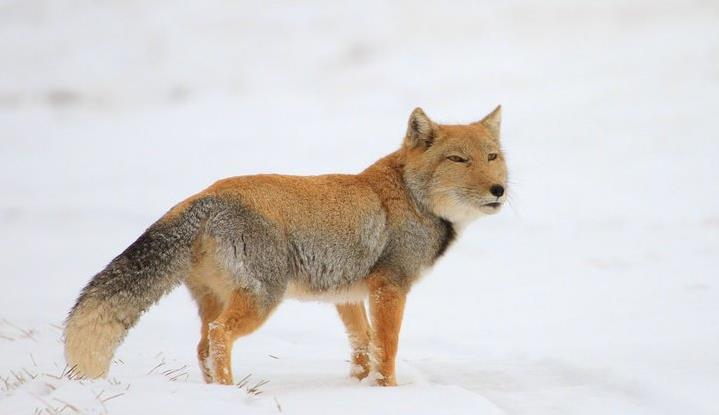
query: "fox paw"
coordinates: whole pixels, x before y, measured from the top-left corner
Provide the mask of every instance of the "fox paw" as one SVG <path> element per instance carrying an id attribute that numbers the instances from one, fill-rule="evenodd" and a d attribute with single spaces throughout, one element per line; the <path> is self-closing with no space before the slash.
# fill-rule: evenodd
<path id="1" fill-rule="evenodd" d="M 370 377 L 372 386 L 380 386 L 384 387 L 393 386 L 397 386 L 396 379 L 394 375 L 383 375 L 377 372 L 373 372 Z"/>
<path id="2" fill-rule="evenodd" d="M 350 376 L 355 378 L 361 381 L 361 380 L 365 379 L 369 375 L 370 371 L 369 365 L 365 365 L 358 363 L 352 363 L 350 370 Z"/>

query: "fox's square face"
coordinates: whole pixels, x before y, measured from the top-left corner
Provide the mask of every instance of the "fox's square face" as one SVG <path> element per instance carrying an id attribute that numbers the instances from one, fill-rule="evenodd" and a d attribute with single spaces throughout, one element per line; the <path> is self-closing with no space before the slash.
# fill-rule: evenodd
<path id="1" fill-rule="evenodd" d="M 404 144 L 407 150 L 405 178 L 416 193 L 436 215 L 458 224 L 465 223 L 483 214 L 496 214 L 506 200 L 507 170 L 500 143 L 501 108 L 497 107 L 494 111 L 478 122 L 465 125 L 444 125 L 433 123 L 421 109 L 415 109 L 410 117 L 407 133 Z"/>

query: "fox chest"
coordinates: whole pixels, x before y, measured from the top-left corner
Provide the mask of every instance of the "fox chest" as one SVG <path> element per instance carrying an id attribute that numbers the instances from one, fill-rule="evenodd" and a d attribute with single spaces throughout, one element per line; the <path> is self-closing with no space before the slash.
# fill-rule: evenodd
<path id="1" fill-rule="evenodd" d="M 447 249 L 454 240 L 456 235 L 454 228 L 448 221 L 439 220 L 428 224 L 424 222 L 408 222 L 399 227 L 389 229 L 381 224 L 369 225 L 355 232 L 315 232 L 310 235 L 292 234 L 289 243 L 290 263 L 294 278 L 290 282 L 288 291 L 294 298 L 323 300 L 326 296 L 334 303 L 336 298 L 345 299 L 365 298 L 366 294 L 365 278 L 374 268 L 385 267 L 395 270 L 405 278 L 416 279 L 422 271 L 427 270 Z"/>
<path id="2" fill-rule="evenodd" d="M 393 233 L 383 254 L 377 265 L 396 270 L 403 277 L 412 280 L 418 278 L 421 274 L 432 267 L 438 258 L 442 256 L 456 239 L 456 232 L 454 227 L 448 220 L 438 219 L 430 222 L 424 221 L 410 221 Z"/>

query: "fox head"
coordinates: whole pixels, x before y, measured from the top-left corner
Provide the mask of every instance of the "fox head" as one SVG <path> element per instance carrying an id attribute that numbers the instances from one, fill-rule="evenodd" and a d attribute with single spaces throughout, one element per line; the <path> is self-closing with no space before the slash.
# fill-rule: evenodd
<path id="1" fill-rule="evenodd" d="M 501 107 L 498 107 L 480 121 L 464 125 L 444 125 L 433 122 L 421 108 L 415 108 L 409 119 L 407 132 L 401 150 L 404 160 L 404 179 L 416 199 L 434 214 L 456 224 L 463 224 L 483 214 L 496 214 L 506 200 L 507 170 L 500 143 Z"/>

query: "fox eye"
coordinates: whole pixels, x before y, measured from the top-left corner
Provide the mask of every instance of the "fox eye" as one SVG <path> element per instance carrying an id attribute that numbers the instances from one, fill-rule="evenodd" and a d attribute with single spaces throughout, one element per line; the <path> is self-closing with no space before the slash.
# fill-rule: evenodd
<path id="1" fill-rule="evenodd" d="M 496 159 L 498 157 L 497 153 L 489 153 L 488 156 L 488 161 L 492 161 Z"/>
<path id="2" fill-rule="evenodd" d="M 467 159 L 457 155 L 452 155 L 447 157 L 450 161 L 461 163 L 464 163 L 468 161 Z"/>

